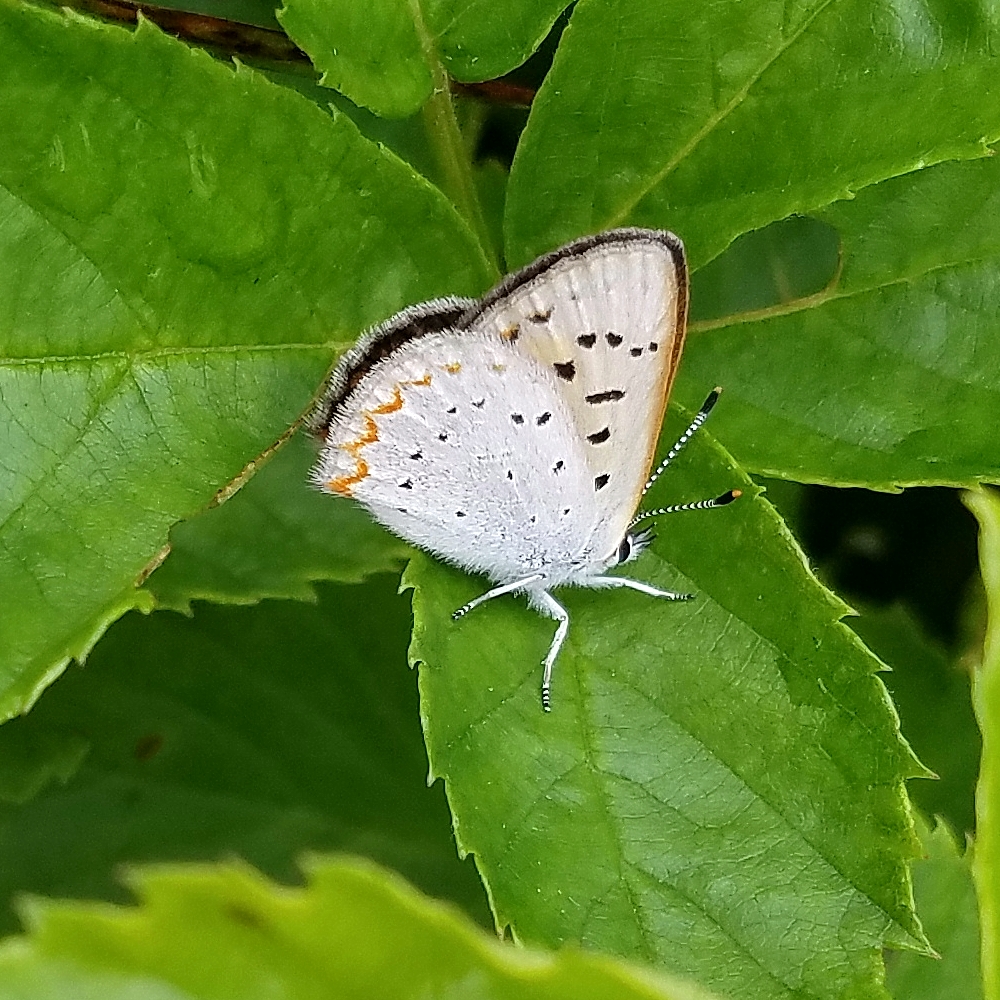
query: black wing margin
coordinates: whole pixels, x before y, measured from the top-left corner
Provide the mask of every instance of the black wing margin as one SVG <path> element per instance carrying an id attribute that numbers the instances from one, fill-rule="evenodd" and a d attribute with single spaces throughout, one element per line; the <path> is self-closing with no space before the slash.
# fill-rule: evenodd
<path id="1" fill-rule="evenodd" d="M 446 297 L 417 304 L 406 308 L 364 334 L 352 348 L 342 355 L 328 377 L 317 401 L 305 419 L 305 428 L 319 439 L 324 439 L 331 422 L 366 375 L 406 343 L 421 336 L 459 326 L 459 319 L 476 304 L 476 300 L 456 297 Z"/>

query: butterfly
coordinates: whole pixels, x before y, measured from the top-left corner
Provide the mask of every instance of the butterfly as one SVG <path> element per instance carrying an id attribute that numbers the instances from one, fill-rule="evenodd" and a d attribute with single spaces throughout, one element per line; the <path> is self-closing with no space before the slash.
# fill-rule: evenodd
<path id="1" fill-rule="evenodd" d="M 707 417 L 719 394 L 715 389 L 673 449 L 650 476 L 660 428 L 685 337 L 689 285 L 683 245 L 673 233 L 627 227 L 576 240 L 512 274 L 481 299 L 445 297 L 406 308 L 369 332 L 338 362 L 306 423 L 322 445 L 310 479 L 323 491 L 360 502 L 374 518 L 407 541 L 464 570 L 485 576 L 496 585 L 455 612 L 456 619 L 501 594 L 524 593 L 532 607 L 558 624 L 543 664 L 542 705 L 549 712 L 552 668 L 567 634 L 570 616 L 550 591 L 562 586 L 627 588 L 672 601 L 691 598 L 608 572 L 635 559 L 653 540 L 650 530 L 632 530 L 648 516 L 728 504 L 739 492 L 635 515 L 642 496 Z"/>

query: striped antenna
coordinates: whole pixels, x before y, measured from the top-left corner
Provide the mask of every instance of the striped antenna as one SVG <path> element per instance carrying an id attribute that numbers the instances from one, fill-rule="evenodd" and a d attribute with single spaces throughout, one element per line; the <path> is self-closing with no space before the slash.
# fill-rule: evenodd
<path id="1" fill-rule="evenodd" d="M 642 495 L 645 495 L 655 482 L 681 451 L 701 425 L 705 422 L 716 403 L 722 390 L 722 387 L 715 387 L 707 398 L 691 423 L 649 478 L 642 491 Z"/>
<path id="2" fill-rule="evenodd" d="M 669 506 L 639 513 L 629 524 L 626 530 L 629 530 L 644 519 L 682 511 L 709 509 L 726 506 L 743 494 L 741 490 L 731 490 L 716 498 L 677 505 Z"/>

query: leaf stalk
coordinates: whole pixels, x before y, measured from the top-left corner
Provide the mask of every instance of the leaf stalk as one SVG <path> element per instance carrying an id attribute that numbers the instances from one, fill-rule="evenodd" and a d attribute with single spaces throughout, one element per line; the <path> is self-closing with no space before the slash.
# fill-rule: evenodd
<path id="1" fill-rule="evenodd" d="M 492 268 L 500 275 L 496 252 L 486 225 L 472 173 L 471 155 L 466 148 L 455 112 L 448 73 L 442 62 L 434 39 L 425 24 L 419 0 L 410 0 L 411 12 L 425 60 L 431 72 L 433 84 L 432 94 L 422 109 L 425 128 L 441 173 L 443 191 L 473 230 Z"/>
<path id="2" fill-rule="evenodd" d="M 981 666 L 974 675 L 974 705 L 982 736 L 982 757 L 976 792 L 976 839 L 973 860 L 973 871 L 980 916 L 982 987 L 984 1000 L 1000 1000 L 1000 492 L 983 489 L 965 493 L 965 502 L 980 523 L 980 565 L 987 601 L 987 626 Z"/>

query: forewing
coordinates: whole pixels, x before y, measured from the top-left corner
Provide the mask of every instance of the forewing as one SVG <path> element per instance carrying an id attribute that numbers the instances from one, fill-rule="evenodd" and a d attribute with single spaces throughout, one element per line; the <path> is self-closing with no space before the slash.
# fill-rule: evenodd
<path id="1" fill-rule="evenodd" d="M 500 338 L 555 373 L 558 388 L 572 415 L 592 478 L 587 488 L 596 496 L 600 524 L 593 547 L 610 552 L 620 541 L 638 503 L 651 466 L 667 400 L 684 340 L 687 303 L 687 274 L 681 242 L 668 232 L 630 229 L 613 231 L 571 243 L 511 276 L 462 317 L 461 324 Z"/>

